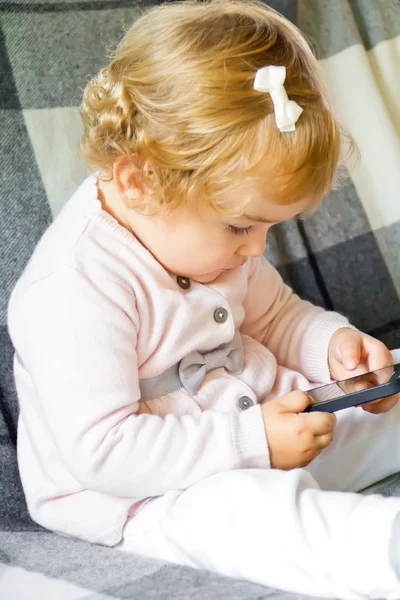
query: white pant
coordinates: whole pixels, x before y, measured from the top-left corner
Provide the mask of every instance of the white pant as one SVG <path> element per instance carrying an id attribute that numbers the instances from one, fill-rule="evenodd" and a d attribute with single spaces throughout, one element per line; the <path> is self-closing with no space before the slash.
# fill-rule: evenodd
<path id="1" fill-rule="evenodd" d="M 307 468 L 288 471 L 248 469 L 215 474 L 184 491 L 172 491 L 150 501 L 126 524 L 120 549 L 171 562 L 206 569 L 227 575 L 298 593 L 347 599 L 366 598 L 385 598 L 400 599 L 400 583 L 389 562 L 389 548 L 393 520 L 400 511 L 400 499 L 354 493 L 391 474 L 400 471 L 400 404 L 387 414 L 374 416 L 357 408 L 339 412 L 334 441 Z"/>

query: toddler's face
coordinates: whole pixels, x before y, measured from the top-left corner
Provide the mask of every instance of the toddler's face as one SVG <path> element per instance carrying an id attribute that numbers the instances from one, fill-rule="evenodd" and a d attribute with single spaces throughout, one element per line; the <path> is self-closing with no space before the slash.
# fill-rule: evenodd
<path id="1" fill-rule="evenodd" d="M 146 217 L 130 210 L 129 224 L 140 241 L 167 270 L 175 274 L 184 276 L 201 283 L 209 283 L 215 280 L 222 272 L 239 268 L 244 265 L 248 258 L 262 255 L 265 248 L 267 232 L 273 224 L 289 219 L 303 212 L 309 203 L 304 201 L 285 206 L 271 205 L 261 195 L 252 197 L 246 207 L 245 216 L 238 218 L 225 218 L 210 209 L 204 210 L 201 215 L 195 214 L 183 206 L 168 216 L 158 216 Z M 235 198 L 229 198 L 233 206 L 240 206 L 240 192 L 238 191 Z"/>

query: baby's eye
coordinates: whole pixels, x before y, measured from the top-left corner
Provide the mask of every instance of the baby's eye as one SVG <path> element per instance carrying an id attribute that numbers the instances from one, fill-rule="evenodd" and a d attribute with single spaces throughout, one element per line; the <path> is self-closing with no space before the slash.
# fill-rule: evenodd
<path id="1" fill-rule="evenodd" d="M 249 233 L 252 228 L 252 226 L 244 227 L 243 228 L 237 227 L 231 225 L 227 225 L 227 229 L 232 233 L 235 235 L 244 235 L 249 234 Z"/>

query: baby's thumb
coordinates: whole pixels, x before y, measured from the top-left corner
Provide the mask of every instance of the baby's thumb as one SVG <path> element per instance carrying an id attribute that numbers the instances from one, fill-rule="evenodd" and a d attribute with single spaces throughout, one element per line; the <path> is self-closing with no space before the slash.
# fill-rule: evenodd
<path id="1" fill-rule="evenodd" d="M 295 413 L 300 413 L 304 411 L 311 403 L 311 399 L 305 392 L 299 391 L 294 391 L 280 398 L 280 412 Z"/>

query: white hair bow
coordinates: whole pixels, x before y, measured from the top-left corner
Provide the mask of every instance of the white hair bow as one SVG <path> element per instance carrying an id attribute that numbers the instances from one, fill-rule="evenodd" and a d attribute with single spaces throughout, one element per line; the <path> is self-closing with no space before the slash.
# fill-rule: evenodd
<path id="1" fill-rule="evenodd" d="M 283 66 L 267 66 L 257 70 L 253 86 L 255 90 L 262 92 L 269 92 L 271 96 L 274 106 L 276 124 L 281 132 L 295 131 L 295 124 L 303 110 L 295 101 L 289 100 L 287 93 L 283 85 L 286 77 L 286 68 Z"/>

